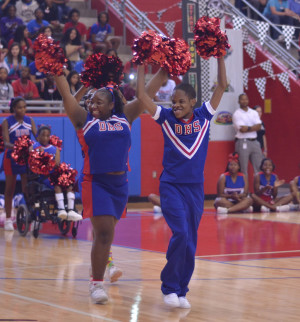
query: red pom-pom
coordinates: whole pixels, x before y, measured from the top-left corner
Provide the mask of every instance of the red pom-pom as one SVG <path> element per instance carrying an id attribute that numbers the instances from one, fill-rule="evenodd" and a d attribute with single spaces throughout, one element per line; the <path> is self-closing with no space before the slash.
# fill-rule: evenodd
<path id="1" fill-rule="evenodd" d="M 30 168 L 32 172 L 43 175 L 48 176 L 50 172 L 51 171 L 52 171 L 55 165 L 55 161 L 53 155 L 43 151 L 44 150 L 32 150 L 29 155 L 28 163 Z"/>
<path id="2" fill-rule="evenodd" d="M 204 59 L 208 59 L 212 56 L 216 58 L 222 57 L 226 55 L 226 49 L 229 49 L 231 47 L 228 43 L 228 39 L 226 33 L 220 30 L 220 18 L 210 18 L 206 16 L 202 16 L 197 22 L 194 29 L 194 34 L 195 44 L 198 55 Z"/>
<path id="3" fill-rule="evenodd" d="M 58 136 L 52 135 L 51 134 L 49 143 L 54 146 L 57 147 L 61 152 L 62 148 L 62 145 L 63 141 L 61 139 L 60 140 Z"/>
<path id="4" fill-rule="evenodd" d="M 2 125 L 0 125 L 0 153 L 4 151 L 4 143 L 2 133 Z"/>
<path id="5" fill-rule="evenodd" d="M 84 70 L 81 75 L 81 80 L 85 87 L 91 86 L 98 89 L 99 88 L 105 87 L 108 85 L 117 85 L 121 84 L 123 77 L 123 66 L 121 61 L 118 57 L 112 56 L 108 56 L 104 54 L 99 53 L 89 56 L 84 65 Z"/>
<path id="6" fill-rule="evenodd" d="M 63 74 L 63 70 L 66 66 L 67 60 L 65 57 L 63 49 L 56 43 L 54 41 L 51 37 L 47 37 L 43 34 L 40 34 L 36 39 L 34 43 L 35 57 L 36 68 L 41 72 L 48 73 L 59 76 Z"/>
<path id="7" fill-rule="evenodd" d="M 29 155 L 29 147 L 33 145 L 33 143 L 29 138 L 29 137 L 25 135 L 20 137 L 15 141 L 13 151 L 11 155 L 15 162 L 20 165 L 26 165 Z"/>
<path id="8" fill-rule="evenodd" d="M 78 172 L 77 171 L 77 170 L 70 167 L 70 165 L 64 162 L 54 169 L 54 171 L 50 174 L 49 178 L 51 184 L 55 186 L 56 185 L 60 186 L 63 190 L 67 188 L 75 183 L 76 176 Z"/>
<path id="9" fill-rule="evenodd" d="M 161 67 L 167 71 L 169 75 L 175 76 L 184 75 L 189 69 L 191 65 L 191 55 L 189 51 L 189 47 L 185 40 L 178 38 L 163 38 L 163 42 L 161 44 L 160 49 L 165 55 L 166 59 L 161 62 Z"/>
<path id="10" fill-rule="evenodd" d="M 157 34 L 153 30 L 149 30 L 142 33 L 139 38 L 135 39 L 132 47 L 134 59 L 133 57 L 132 62 L 138 64 L 156 63 L 160 63 L 165 60 L 165 56 L 163 52 L 158 49 L 162 42 L 162 37 Z"/>

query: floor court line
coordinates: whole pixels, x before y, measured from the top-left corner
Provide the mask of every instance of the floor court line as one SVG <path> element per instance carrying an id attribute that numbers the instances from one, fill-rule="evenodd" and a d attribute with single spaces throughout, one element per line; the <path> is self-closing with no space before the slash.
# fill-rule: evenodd
<path id="1" fill-rule="evenodd" d="M 227 254 L 208 255 L 196 256 L 196 258 L 204 258 L 215 257 L 234 256 L 251 255 L 255 255 L 272 254 L 290 253 L 300 253 L 300 250 L 288 250 L 286 251 L 281 251 L 265 252 L 261 252 L 245 253 Z"/>
<path id="2" fill-rule="evenodd" d="M 50 302 L 43 301 L 28 297 L 12 293 L 0 290 L 0 294 L 1 294 L 14 297 L 22 300 L 45 305 L 55 308 L 67 311 L 85 316 L 92 317 L 98 319 L 104 320 L 105 321 L 116 322 L 120 322 L 120 320 L 116 320 L 104 317 L 104 316 L 97 315 L 81 311 L 63 306 L 50 303 Z"/>

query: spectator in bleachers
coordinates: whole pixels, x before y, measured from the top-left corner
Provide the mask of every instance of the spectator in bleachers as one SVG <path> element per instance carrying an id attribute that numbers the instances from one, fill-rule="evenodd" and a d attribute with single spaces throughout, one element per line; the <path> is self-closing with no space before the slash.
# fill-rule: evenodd
<path id="1" fill-rule="evenodd" d="M 2 46 L 2 48 L 0 48 L 0 62 L 0 67 L 4 67 L 7 71 L 8 73 L 10 70 L 5 60 L 5 58 L 7 54 L 8 51 L 7 48 L 3 48 L 3 45 L 0 44 L 0 47 Z"/>
<path id="2" fill-rule="evenodd" d="M 51 25 L 55 31 L 60 32 L 61 30 L 60 21 L 59 23 L 58 14 L 58 9 L 55 3 L 53 3 L 53 0 L 45 0 L 44 2 L 40 4 L 40 8 L 42 9 L 44 16 L 44 20 L 48 21 L 49 25 L 50 23 Z"/>
<path id="3" fill-rule="evenodd" d="M 38 3 L 34 0 L 19 0 L 16 4 L 16 16 L 22 19 L 25 24 L 26 24 L 35 18 L 34 12 L 38 7 Z"/>
<path id="4" fill-rule="evenodd" d="M 290 10 L 288 10 L 288 1 L 286 0 L 268 0 L 267 4 L 264 10 L 263 15 L 273 23 L 275 24 L 282 25 L 293 25 L 293 19 L 291 15 Z M 284 40 L 282 37 L 279 37 L 279 33 L 273 28 L 271 28 L 271 37 L 279 41 Z"/>
<path id="5" fill-rule="evenodd" d="M 41 96 L 43 95 L 41 94 L 44 90 L 45 83 L 44 83 L 46 79 L 46 75 L 43 73 L 37 70 L 36 66 L 35 61 L 31 62 L 28 66 L 30 70 L 30 80 L 36 85 Z"/>
<path id="6" fill-rule="evenodd" d="M 22 56 L 26 56 L 27 60 L 28 61 L 32 61 L 34 57 L 33 48 L 31 39 L 27 36 L 29 36 L 28 28 L 24 25 L 20 25 L 22 26 L 18 26 L 15 33 L 14 38 L 9 41 L 8 45 L 9 49 L 13 43 L 16 42 L 20 44 L 21 48 L 21 52 Z"/>
<path id="7" fill-rule="evenodd" d="M 74 70 L 70 72 L 67 77 L 67 81 L 70 87 L 70 91 L 73 96 L 77 91 L 78 91 L 81 86 L 79 74 L 75 71 Z"/>
<path id="8" fill-rule="evenodd" d="M 120 42 L 118 38 L 113 38 L 109 40 L 108 41 L 108 36 L 112 33 L 112 29 L 109 23 L 108 25 L 109 17 L 107 12 L 100 12 L 98 15 L 98 23 L 92 25 L 90 32 L 90 39 L 92 43 L 94 50 L 98 52 L 105 53 L 107 50 L 112 48 L 116 50 L 118 49 Z"/>
<path id="9" fill-rule="evenodd" d="M 40 8 L 38 8 L 34 11 L 35 19 L 31 20 L 27 25 L 28 30 L 30 34 L 31 39 L 35 39 L 39 33 L 40 29 L 44 26 L 48 26 L 49 24 L 50 23 L 42 18 L 44 17 L 43 10 Z"/>
<path id="10" fill-rule="evenodd" d="M 41 27 L 40 31 L 39 29 L 39 34 L 42 33 L 46 36 L 48 37 L 52 37 L 53 35 L 53 27 L 52 29 L 51 25 L 49 25 Z"/>
<path id="11" fill-rule="evenodd" d="M 15 5 L 15 4 L 17 0 L 1 0 L 0 3 L 0 17 L 6 16 L 7 15 L 6 12 L 9 5 Z"/>
<path id="12" fill-rule="evenodd" d="M 11 84 L 9 84 L 8 79 L 8 73 L 5 67 L 0 67 L 0 100 L 10 100 L 13 96 L 14 98 L 14 92 Z M 7 109 L 7 105 L 6 103 L 6 107 Z"/>
<path id="13" fill-rule="evenodd" d="M 86 39 L 87 29 L 86 25 L 80 22 L 79 21 L 80 17 L 80 13 L 78 9 L 72 9 L 69 14 L 69 20 L 65 25 L 63 31 L 64 34 L 69 28 L 76 28 L 79 33 L 81 36 L 81 41 L 85 41 Z"/>
<path id="14" fill-rule="evenodd" d="M 27 100 L 38 99 L 40 99 L 40 96 L 38 90 L 36 86 L 30 79 L 30 71 L 29 67 L 25 66 L 23 66 L 21 70 L 21 78 L 13 82 L 12 85 L 14 92 L 15 97 L 19 96 L 22 97 Z"/>
<path id="15" fill-rule="evenodd" d="M 78 32 L 76 28 L 69 28 L 65 33 L 60 43 L 60 46 L 64 49 L 66 57 L 71 63 L 72 69 L 78 61 L 80 61 L 81 57 L 84 53 L 84 49 L 81 41 L 81 37 L 79 32 Z"/>
<path id="16" fill-rule="evenodd" d="M 91 50 L 86 50 L 84 54 L 83 55 L 83 59 L 82 59 L 75 64 L 74 68 L 75 72 L 76 70 L 80 75 L 81 73 L 84 69 L 84 65 L 88 57 L 93 54 L 93 51 Z"/>
<path id="17" fill-rule="evenodd" d="M 45 100 L 60 100 L 62 99 L 57 89 L 55 81 L 53 76 L 49 74 L 48 76 L 47 74 L 44 84 L 44 89 L 42 93 L 41 94 L 41 98 Z"/>
<path id="18" fill-rule="evenodd" d="M 68 15 L 71 10 L 71 8 L 65 4 L 70 0 L 53 0 L 53 2 L 57 5 L 58 9 L 58 18 L 61 23 L 66 23 L 67 21 Z"/>
<path id="19" fill-rule="evenodd" d="M 171 100 L 171 96 L 176 85 L 175 81 L 169 78 L 162 84 L 162 85 L 159 90 L 156 94 L 154 101 L 161 102 L 170 102 Z"/>
<path id="20" fill-rule="evenodd" d="M 17 17 L 16 16 L 16 6 L 12 5 L 7 8 L 7 16 L 1 18 L 0 23 L 1 36 L 5 39 L 6 42 L 10 42 L 8 41 L 13 38 L 16 30 L 19 25 L 23 25 L 23 20 Z"/>
<path id="21" fill-rule="evenodd" d="M 22 65 L 23 66 L 27 66 L 27 60 L 25 56 L 22 56 L 21 51 L 21 47 L 19 43 L 13 43 L 9 49 L 7 55 L 4 59 L 8 66 L 10 70 L 9 69 L 8 79 L 11 81 L 15 80 L 20 78 L 20 73 Z"/>

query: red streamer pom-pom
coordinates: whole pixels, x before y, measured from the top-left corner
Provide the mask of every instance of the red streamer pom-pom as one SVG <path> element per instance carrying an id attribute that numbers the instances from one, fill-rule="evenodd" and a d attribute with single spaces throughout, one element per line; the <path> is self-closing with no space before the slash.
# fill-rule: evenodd
<path id="1" fill-rule="evenodd" d="M 56 185 L 60 186 L 63 190 L 67 188 L 75 183 L 76 176 L 78 172 L 77 171 L 77 170 L 70 167 L 70 165 L 64 162 L 54 169 L 54 171 L 50 174 L 49 178 L 51 184 L 55 186 Z"/>
<path id="2" fill-rule="evenodd" d="M 105 87 L 108 85 L 117 85 L 121 84 L 123 77 L 123 66 L 121 60 L 117 57 L 104 55 L 106 54 L 97 53 L 89 56 L 84 65 L 84 70 L 81 75 L 81 80 L 85 87 L 91 86 L 98 89 L 99 88 Z"/>
<path id="3" fill-rule="evenodd" d="M 29 155 L 29 147 L 33 145 L 33 143 L 29 138 L 29 137 L 24 135 L 20 137 L 15 141 L 13 151 L 11 155 L 15 162 L 20 165 L 25 165 L 27 162 Z"/>
<path id="4" fill-rule="evenodd" d="M 189 51 L 189 47 L 185 40 L 178 38 L 163 38 L 163 41 L 160 46 L 160 50 L 165 54 L 166 59 L 161 63 L 161 67 L 167 71 L 169 75 L 175 76 L 184 75 L 189 69 L 191 65 L 191 55 Z"/>
<path id="5" fill-rule="evenodd" d="M 132 62 L 138 64 L 156 63 L 160 63 L 165 60 L 165 56 L 163 52 L 159 50 L 162 40 L 161 36 L 157 34 L 153 30 L 149 30 L 142 33 L 139 38 L 135 39 L 132 47 L 134 59 L 133 57 Z"/>
<path id="6" fill-rule="evenodd" d="M 32 172 L 43 175 L 48 176 L 50 172 L 51 171 L 52 171 L 55 165 L 55 161 L 53 155 L 43 151 L 44 150 L 32 150 L 29 155 L 28 163 L 30 168 Z"/>
<path id="7" fill-rule="evenodd" d="M 228 38 L 225 32 L 220 30 L 220 18 L 210 18 L 206 16 L 202 16 L 197 22 L 194 29 L 194 35 L 196 50 L 199 56 L 204 59 L 208 59 L 212 56 L 216 58 L 222 57 L 226 55 L 226 49 L 229 49 L 231 47 L 228 42 Z"/>
<path id="8" fill-rule="evenodd" d="M 61 139 L 60 140 L 58 136 L 52 135 L 51 134 L 49 143 L 54 146 L 57 147 L 61 152 L 62 148 L 62 145 L 63 141 Z"/>
<path id="9" fill-rule="evenodd" d="M 0 153 L 4 151 L 4 143 L 2 133 L 2 125 L 0 125 Z"/>
<path id="10" fill-rule="evenodd" d="M 41 72 L 48 73 L 59 76 L 63 74 L 63 69 L 65 68 L 67 61 L 63 49 L 59 45 L 59 44 L 54 42 L 54 40 L 50 37 L 45 36 L 44 34 L 40 34 L 36 39 L 34 43 L 35 57 L 36 68 Z"/>

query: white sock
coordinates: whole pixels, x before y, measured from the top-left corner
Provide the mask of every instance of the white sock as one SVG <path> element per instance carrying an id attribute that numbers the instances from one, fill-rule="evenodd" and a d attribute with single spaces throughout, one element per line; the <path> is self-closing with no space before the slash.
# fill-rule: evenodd
<path id="1" fill-rule="evenodd" d="M 68 192 L 67 194 L 68 206 L 68 210 L 73 210 L 74 208 L 75 195 L 74 192 Z"/>
<path id="2" fill-rule="evenodd" d="M 63 193 L 55 193 L 55 197 L 57 202 L 58 208 L 58 209 L 62 209 L 66 208 L 64 206 L 64 197 Z"/>

